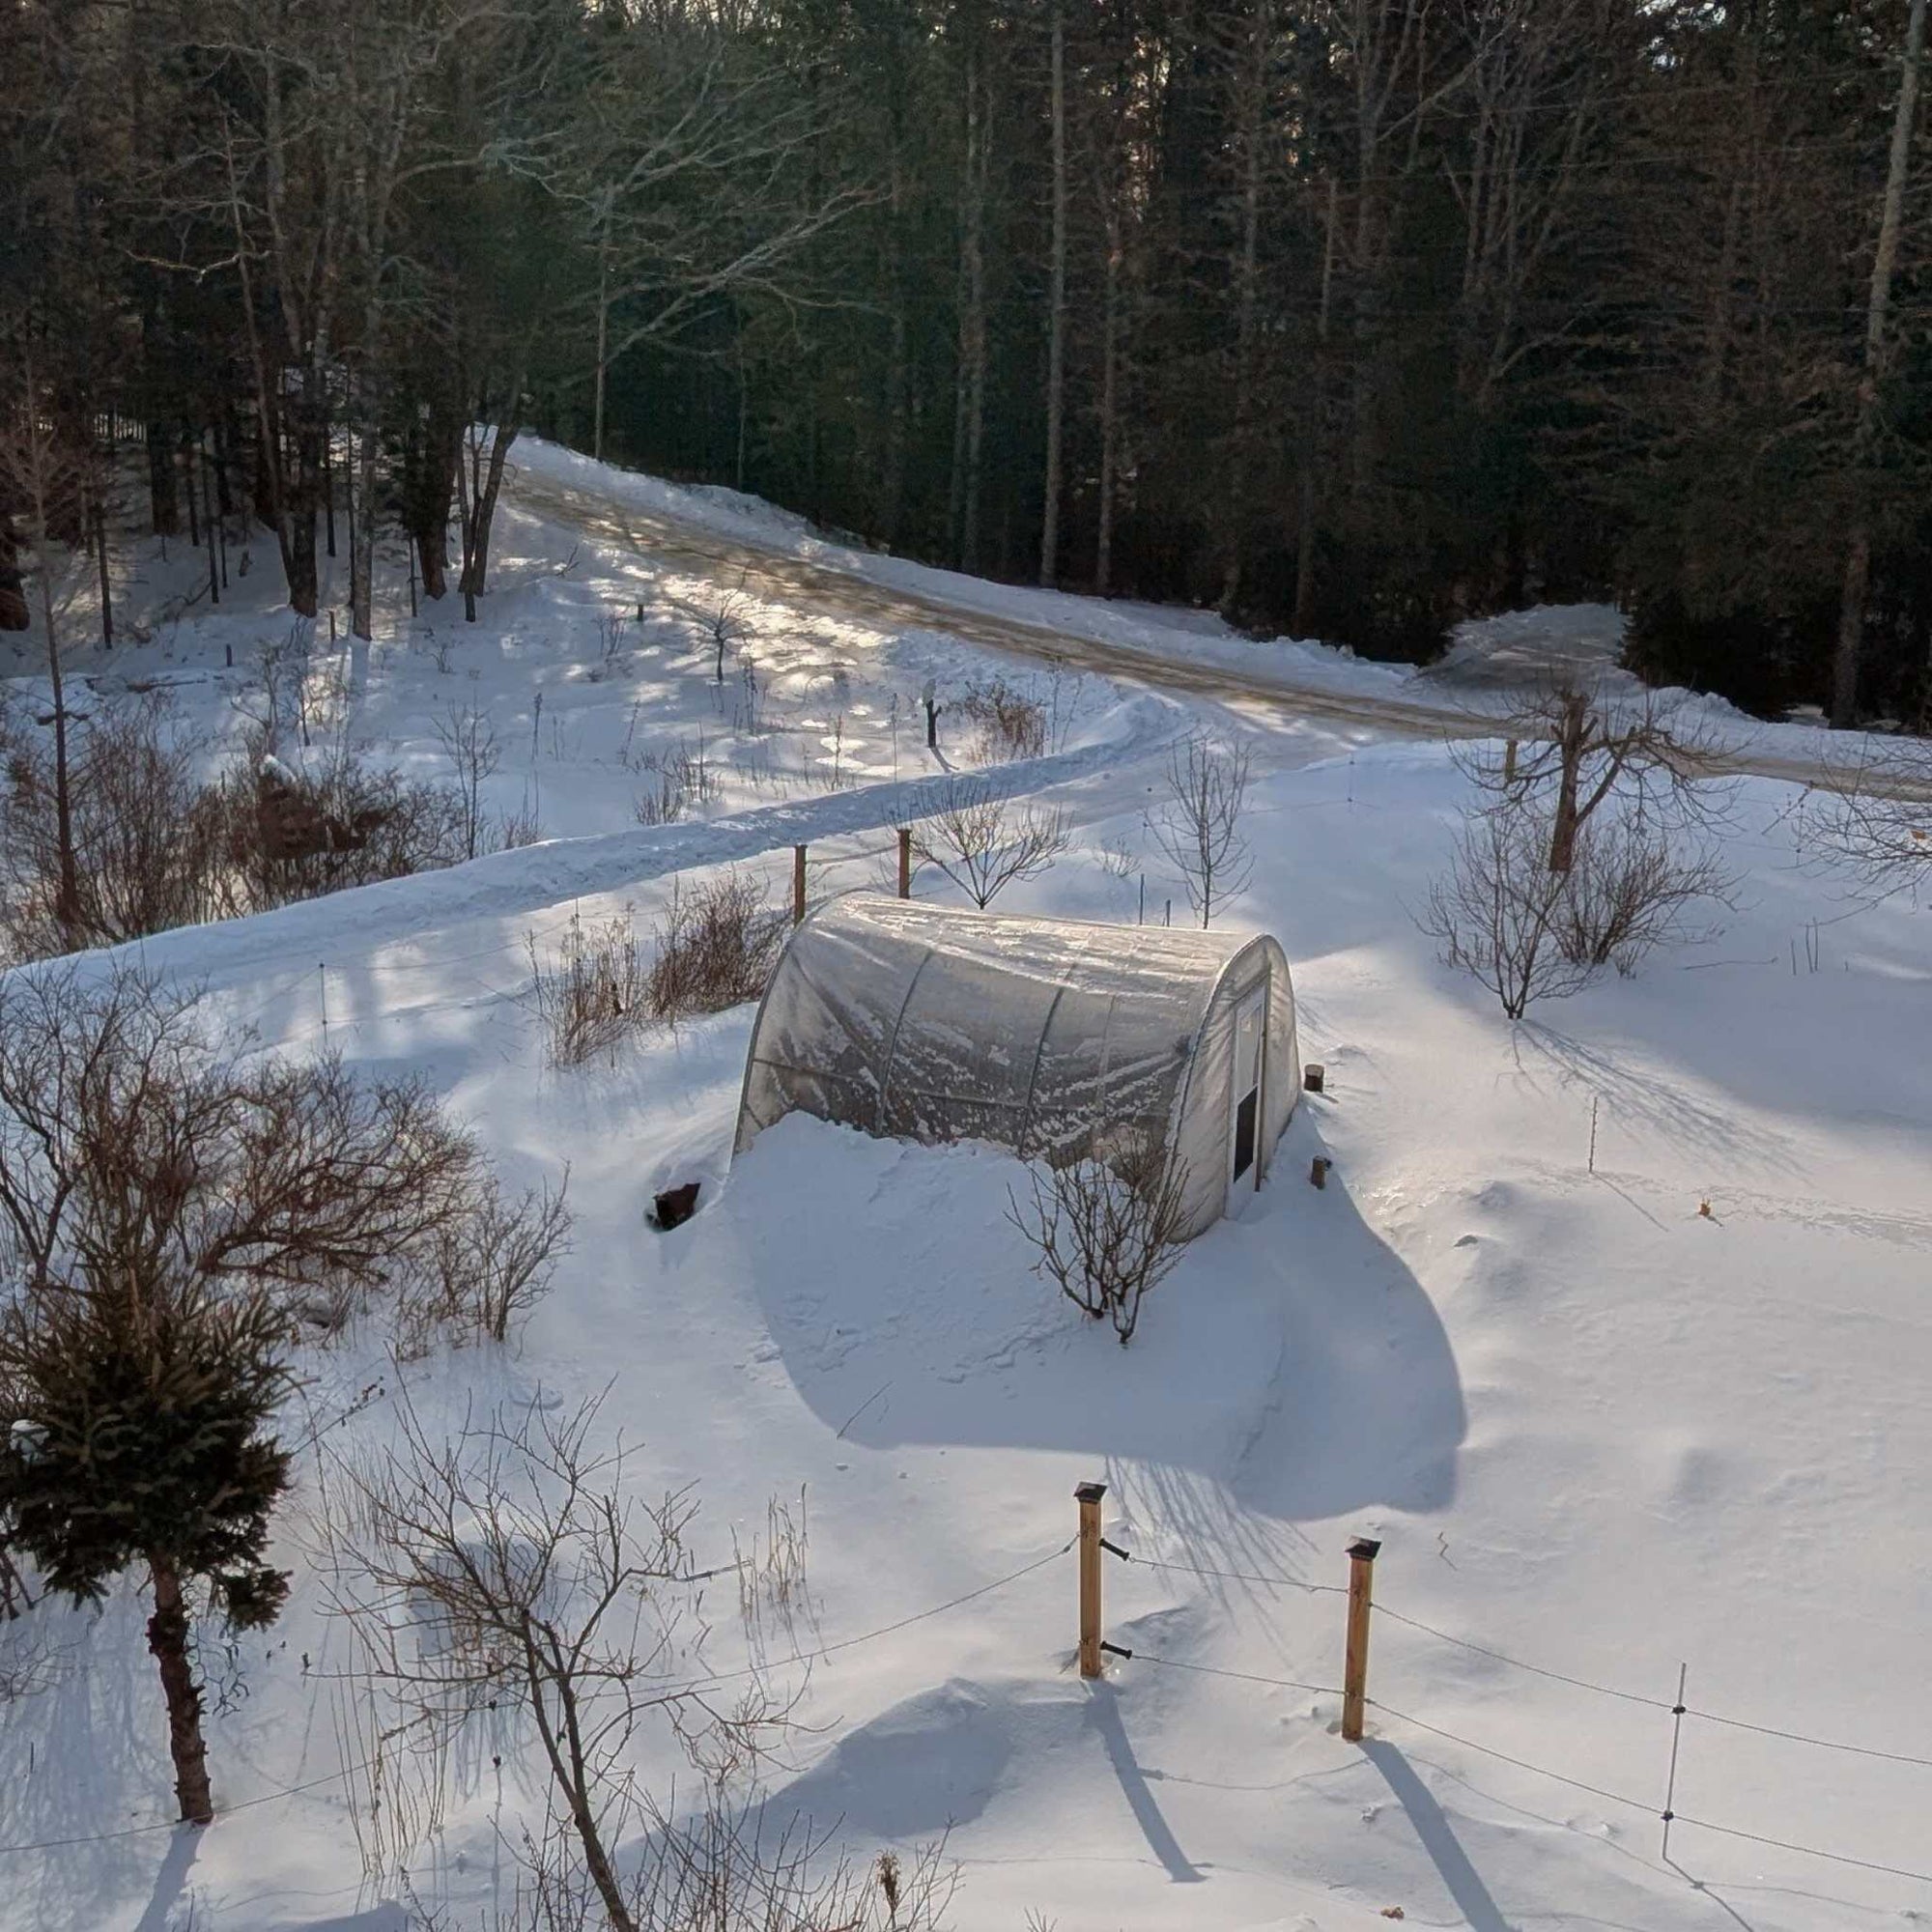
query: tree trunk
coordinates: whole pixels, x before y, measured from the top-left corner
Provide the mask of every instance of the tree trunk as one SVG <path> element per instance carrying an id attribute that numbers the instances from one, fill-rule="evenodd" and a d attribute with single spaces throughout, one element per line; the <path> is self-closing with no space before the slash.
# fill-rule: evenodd
<path id="1" fill-rule="evenodd" d="M 101 631 L 104 644 L 111 647 L 114 641 L 114 627 L 105 506 L 102 495 L 98 488 L 90 491 L 90 519 L 96 554 L 100 604 Z"/>
<path id="2" fill-rule="evenodd" d="M 465 555 L 460 586 L 465 596 L 466 621 L 476 622 L 476 601 L 486 586 L 492 526 L 508 452 L 518 433 L 514 423 L 499 419 L 492 439 L 487 469 L 481 465 L 481 451 L 471 445 L 469 486 L 463 507 Z M 516 398 L 522 396 L 523 377 L 520 371 L 502 415 L 514 415 Z"/>
<path id="3" fill-rule="evenodd" d="M 198 479 L 194 441 L 189 428 L 184 423 L 181 428 L 179 444 L 184 469 L 190 545 L 199 548 L 201 541 L 201 522 Z"/>
<path id="4" fill-rule="evenodd" d="M 879 533 L 889 551 L 895 551 L 903 536 L 910 384 L 910 334 L 902 230 L 903 171 L 900 156 L 901 132 L 899 116 L 895 112 L 890 160 L 888 285 L 891 297 L 886 382 L 886 425 Z M 740 427 L 739 434 L 739 488 L 743 490 L 745 387 L 741 325 L 739 363 Z"/>
<path id="5" fill-rule="evenodd" d="M 1119 355 L 1121 262 L 1118 214 L 1110 209 L 1108 216 L 1108 244 L 1105 268 L 1100 413 L 1100 455 L 1094 579 L 1095 593 L 1104 596 L 1110 593 L 1119 440 Z"/>
<path id="6" fill-rule="evenodd" d="M 1327 358 L 1332 308 L 1332 291 L 1338 210 L 1338 181 L 1331 175 L 1328 185 L 1312 390 L 1308 421 L 1304 427 L 1298 489 L 1295 590 L 1291 629 L 1296 638 L 1306 639 L 1314 635 L 1317 520 L 1317 472 L 1321 459 L 1327 400 Z"/>
<path id="7" fill-rule="evenodd" d="M 1564 696 L 1558 720 L 1557 749 L 1559 759 L 1559 777 L 1547 867 L 1551 873 L 1567 873 L 1572 869 L 1581 817 L 1579 802 L 1583 759 L 1589 733 L 1588 699 L 1574 691 Z"/>
<path id="8" fill-rule="evenodd" d="M 18 562 L 18 545 L 11 515 L 0 508 L 0 631 L 15 632 L 29 630 L 31 619 Z"/>
<path id="9" fill-rule="evenodd" d="M 332 424 L 325 433 L 323 441 L 321 490 L 325 511 L 325 544 L 327 556 L 332 560 L 337 554 L 337 543 Z"/>
<path id="10" fill-rule="evenodd" d="M 1863 369 L 1859 390 L 1852 457 L 1853 506 L 1834 658 L 1831 722 L 1834 727 L 1849 727 L 1857 719 L 1860 666 L 1869 584 L 1873 513 L 1871 470 L 1878 439 L 1880 389 L 1889 362 L 1888 315 L 1898 246 L 1903 198 L 1909 167 L 1920 64 L 1925 37 L 1926 0 L 1913 0 L 1893 127 L 1887 182 L 1869 291 Z"/>
<path id="11" fill-rule="evenodd" d="M 323 440 L 328 421 L 326 377 L 321 369 L 306 368 L 292 436 L 267 444 L 275 499 L 277 537 L 292 609 L 299 615 L 313 619 L 319 611 L 319 577 L 316 511 Z M 278 411 L 272 428 L 279 430 Z M 265 438 L 272 432 L 265 424 Z"/>
<path id="12" fill-rule="evenodd" d="M 459 412 L 441 401 L 433 401 L 412 425 L 405 443 L 402 513 L 414 549 L 425 596 L 439 600 L 448 592 L 448 521 L 462 451 L 462 427 Z"/>
<path id="13" fill-rule="evenodd" d="M 148 1646 L 156 1661 L 166 1706 L 180 1818 L 184 1823 L 208 1824 L 213 1813 L 202 1726 L 202 1700 L 188 1656 L 188 1623 L 178 1575 L 169 1560 L 156 1553 L 148 1557 L 155 1606 L 148 1625 Z"/>
<path id="14" fill-rule="evenodd" d="M 351 630 L 357 639 L 367 641 L 373 637 L 373 569 L 378 503 L 377 477 L 378 438 L 373 402 L 363 383 L 358 381 L 349 414 L 350 428 L 349 441 L 355 497 L 353 511 L 351 591 Z"/>
<path id="15" fill-rule="evenodd" d="M 639 1932 L 637 1919 L 630 1909 L 608 1853 L 591 1800 L 591 1785 L 574 1688 L 567 1676 L 560 1681 L 541 1664 L 526 1640 L 526 1679 L 529 1688 L 531 1712 L 556 1785 L 562 1794 L 584 1859 L 585 1870 L 603 1905 L 611 1932 Z M 557 1696 L 558 1712 L 553 1719 L 545 1693 L 547 1681 Z"/>
<path id="16" fill-rule="evenodd" d="M 53 597 L 53 576 L 43 503 L 35 505 L 39 530 L 37 562 L 54 712 L 56 829 L 58 855 L 55 919 L 69 946 L 78 946 L 80 920 L 80 896 L 72 827 L 71 777 L 64 689 Z"/>
<path id="17" fill-rule="evenodd" d="M 1066 311 L 1067 184 L 1064 0 L 1054 0 L 1051 24 L 1052 214 L 1044 492 L 1039 582 L 1052 588 L 1058 578 L 1060 519 L 1063 479 Z"/>
<path id="18" fill-rule="evenodd" d="M 964 570 L 976 568 L 979 551 L 986 372 L 985 281 L 983 233 L 988 172 L 986 155 L 989 142 L 986 108 L 991 93 L 983 84 L 983 52 L 970 50 L 966 66 L 966 135 L 962 205 L 959 369 L 955 404 L 952 504 L 957 564 Z"/>
<path id="19" fill-rule="evenodd" d="M 1238 241 L 1232 267 L 1236 298 L 1236 333 L 1232 434 L 1227 469 L 1223 536 L 1224 569 L 1219 606 L 1224 615 L 1233 617 L 1239 602 L 1244 573 L 1248 513 L 1248 476 L 1254 429 L 1257 364 L 1255 342 L 1259 295 L 1259 227 L 1262 183 L 1262 151 L 1266 102 L 1266 66 L 1272 28 L 1271 6 L 1264 4 L 1257 10 L 1251 30 L 1253 59 L 1241 105 L 1240 146 L 1242 165 Z"/>
<path id="20" fill-rule="evenodd" d="M 610 247 L 608 208 L 599 242 L 599 286 L 597 305 L 592 452 L 594 460 L 602 461 L 604 453 L 610 303 L 609 253 Z"/>
<path id="21" fill-rule="evenodd" d="M 151 420 L 146 429 L 151 506 L 151 527 L 154 534 L 164 537 L 177 534 L 180 527 L 180 504 L 171 447 L 166 425 Z"/>

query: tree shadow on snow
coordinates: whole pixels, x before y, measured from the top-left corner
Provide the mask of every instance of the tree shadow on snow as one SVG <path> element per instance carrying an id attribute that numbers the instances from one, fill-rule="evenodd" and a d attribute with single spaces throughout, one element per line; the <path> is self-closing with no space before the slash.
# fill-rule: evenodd
<path id="1" fill-rule="evenodd" d="M 1269 1182 L 1241 1215 L 1207 1231 L 1146 1303 L 1139 1331 L 1125 1350 L 1031 1271 L 1033 1253 L 1007 1218 L 1009 1186 L 1026 1185 L 1020 1166 L 989 1147 L 932 1149 L 881 1141 L 795 1117 L 767 1132 L 733 1175 L 739 1212 L 715 1234 L 749 1276 L 789 1375 L 806 1403 L 844 1441 L 882 1450 L 919 1442 L 1084 1453 L 1125 1485 L 1122 1506 L 1197 1552 L 1293 1564 L 1307 1551 L 1275 1525 L 1381 1506 L 1429 1513 L 1451 1503 L 1466 1417 L 1457 1366 L 1439 1317 L 1412 1272 L 1364 1220 L 1340 1173 L 1318 1191 L 1306 1179 L 1318 1130 L 1298 1118 L 1278 1147 Z"/>

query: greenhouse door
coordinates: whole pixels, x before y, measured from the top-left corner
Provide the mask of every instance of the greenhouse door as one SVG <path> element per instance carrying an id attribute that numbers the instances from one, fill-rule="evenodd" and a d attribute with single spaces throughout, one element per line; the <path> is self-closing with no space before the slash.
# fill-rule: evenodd
<path id="1" fill-rule="evenodd" d="M 1267 988 L 1265 980 L 1241 999 L 1236 1013 L 1233 1078 L 1231 1084 L 1231 1171 L 1227 1211 L 1235 1212 L 1242 1200 L 1260 1185 L 1259 1136 L 1261 1128 Z"/>

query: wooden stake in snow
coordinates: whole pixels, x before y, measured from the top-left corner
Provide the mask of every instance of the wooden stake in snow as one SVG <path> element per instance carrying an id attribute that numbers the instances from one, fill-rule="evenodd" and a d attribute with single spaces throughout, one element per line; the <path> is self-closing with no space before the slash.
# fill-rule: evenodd
<path id="1" fill-rule="evenodd" d="M 1379 1541 L 1360 1538 L 1349 1547 L 1350 1572 L 1342 1728 L 1342 1738 L 1348 1742 L 1359 1742 L 1363 1736 L 1372 1597 L 1373 1563 L 1380 1548 Z"/>
<path id="2" fill-rule="evenodd" d="M 806 912 L 807 845 L 800 843 L 793 847 L 793 920 L 795 924 L 802 923 Z"/>
<path id="3" fill-rule="evenodd" d="M 1079 1674 L 1084 1678 L 1098 1678 L 1102 1673 L 1101 1635 L 1101 1502 L 1106 1492 L 1106 1484 L 1088 1481 L 1077 1486 L 1075 1493 L 1078 1509 L 1079 1631 Z"/>
<path id="4" fill-rule="evenodd" d="M 908 899 L 910 895 L 911 863 L 911 828 L 901 826 L 897 831 L 897 896 L 901 899 Z"/>

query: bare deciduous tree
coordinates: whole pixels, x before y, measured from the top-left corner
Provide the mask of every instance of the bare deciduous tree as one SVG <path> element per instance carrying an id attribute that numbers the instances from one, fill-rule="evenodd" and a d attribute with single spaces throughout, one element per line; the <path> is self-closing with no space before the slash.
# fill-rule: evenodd
<path id="1" fill-rule="evenodd" d="M 596 1445 L 597 1401 L 561 1412 L 533 1402 L 467 1426 L 453 1438 L 427 1425 L 403 1402 L 404 1454 L 346 1467 L 354 1501 L 333 1554 L 330 1598 L 363 1649 L 369 1669 L 429 1735 L 459 1729 L 479 1711 L 508 1707 L 522 1714 L 534 1734 L 558 1809 L 602 1912 L 614 1932 L 643 1932 L 666 1921 L 644 1916 L 616 1858 L 617 1838 L 640 1818 L 629 1749 L 639 1727 L 655 1715 L 698 1751 L 755 1757 L 786 1713 L 756 1686 L 726 1707 L 693 1667 L 696 1567 L 686 1541 L 696 1508 L 686 1492 L 641 1504 L 626 1493 L 624 1448 Z"/>
<path id="2" fill-rule="evenodd" d="M 1034 1270 L 1050 1279 L 1090 1318 L 1110 1320 L 1122 1345 L 1132 1339 L 1144 1296 L 1171 1271 L 1182 1253 L 1181 1220 L 1187 1183 L 1185 1165 L 1172 1160 L 1157 1135 L 1137 1132 L 1110 1149 L 1031 1168 L 1029 1201 L 1009 1190 L 1009 1218 L 1038 1254 Z"/>
<path id="3" fill-rule="evenodd" d="M 1252 870 L 1251 855 L 1239 828 L 1252 764 L 1247 747 L 1238 744 L 1224 751 L 1196 736 L 1171 753 L 1167 778 L 1167 802 L 1150 825 L 1157 844 L 1181 872 L 1189 902 L 1207 930 L 1216 910 L 1245 886 Z"/>
<path id="4" fill-rule="evenodd" d="M 914 829 L 912 850 L 919 860 L 934 867 L 983 910 L 1009 885 L 1041 874 L 1066 849 L 1070 838 L 1063 811 L 1016 804 L 999 797 L 983 784 L 961 783 L 951 787 L 939 811 Z"/>
<path id="5" fill-rule="evenodd" d="M 1915 889 L 1919 882 L 1932 877 L 1932 754 L 1920 741 L 1873 744 L 1857 758 L 1834 771 L 1822 792 L 1822 810 L 1808 816 L 1808 830 L 1815 846 L 1831 859 L 1849 863 L 1878 897 Z"/>
<path id="6" fill-rule="evenodd" d="M 1567 959 L 1596 971 L 1612 965 L 1622 977 L 1630 977 L 1649 952 L 1662 944 L 1705 936 L 1687 923 L 1693 906 L 1729 904 L 1734 881 L 1715 852 L 1680 850 L 1669 835 L 1627 811 L 1611 822 L 1596 825 L 1579 838 L 1577 856 L 1555 912 L 1555 937 Z"/>
<path id="7" fill-rule="evenodd" d="M 1592 818 L 1606 806 L 1632 807 L 1667 828 L 1719 816 L 1730 790 L 1715 772 L 1716 744 L 1711 732 L 1650 691 L 1628 699 L 1572 681 L 1559 679 L 1499 720 L 1498 732 L 1514 749 L 1501 764 L 1494 761 L 1491 746 L 1462 758 L 1463 770 L 1491 793 L 1521 800 L 1548 799 L 1548 868 L 1559 873 L 1571 868 L 1579 837 Z"/>

